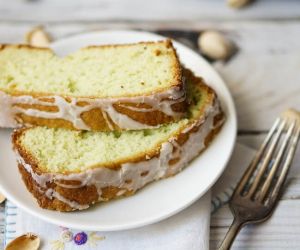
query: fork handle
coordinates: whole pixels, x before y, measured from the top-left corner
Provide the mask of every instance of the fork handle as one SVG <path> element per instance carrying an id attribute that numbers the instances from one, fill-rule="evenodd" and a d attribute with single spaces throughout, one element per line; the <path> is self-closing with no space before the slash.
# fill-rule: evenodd
<path id="1" fill-rule="evenodd" d="M 244 223 L 242 221 L 235 218 L 232 223 L 225 237 L 218 250 L 228 250 L 230 249 L 233 242 L 236 236 L 242 227 Z"/>

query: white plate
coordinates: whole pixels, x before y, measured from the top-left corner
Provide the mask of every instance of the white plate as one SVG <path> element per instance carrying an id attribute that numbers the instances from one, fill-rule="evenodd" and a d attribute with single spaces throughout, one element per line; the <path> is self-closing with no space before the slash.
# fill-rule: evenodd
<path id="1" fill-rule="evenodd" d="M 191 204 L 201 197 L 215 182 L 223 171 L 230 157 L 236 138 L 236 114 L 232 98 L 224 82 L 210 65 L 198 54 L 180 43 L 174 42 L 182 63 L 199 75 L 205 78 L 206 82 L 216 90 L 220 98 L 227 117 L 226 123 L 220 133 L 206 151 L 189 165 L 184 171 L 174 177 L 151 184 L 138 192 L 134 196 L 96 205 L 89 209 L 82 211 L 64 213 L 41 209 L 32 196 L 26 189 L 18 172 L 15 158 L 11 149 L 10 130 L 0 129 L 0 188 L 4 195 L 19 207 L 36 216 L 51 223 L 77 229 L 86 230 L 109 231 L 129 229 L 139 227 L 159 221 L 177 213 Z M 65 55 L 82 47 L 88 45 L 135 42 L 164 39 L 164 37 L 149 33 L 133 31 L 101 31 L 101 32 L 79 35 L 61 40 L 52 44 L 52 48 L 60 55 Z"/>

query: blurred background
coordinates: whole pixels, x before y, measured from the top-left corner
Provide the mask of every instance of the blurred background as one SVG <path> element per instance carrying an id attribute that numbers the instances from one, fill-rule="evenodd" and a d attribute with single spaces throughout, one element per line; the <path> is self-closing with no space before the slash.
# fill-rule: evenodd
<path id="1" fill-rule="evenodd" d="M 199 29 L 203 27 L 207 27 L 215 23 L 229 26 L 237 22 L 241 24 L 251 20 L 257 22 L 264 20 L 267 23 L 274 21 L 278 22 L 295 21 L 300 17 L 300 1 L 296 0 L 259 0 L 255 1 L 239 0 L 153 0 L 149 1 L 135 0 L 0 0 L 0 36 L 1 42 L 12 42 L 17 41 L 32 25 L 46 25 L 49 30 L 56 39 L 60 37 L 87 30 L 96 29 L 128 26 L 130 24 L 138 28 L 168 28 L 172 27 L 188 29 Z M 235 8 L 242 5 L 248 2 L 248 4 L 241 8 Z"/>

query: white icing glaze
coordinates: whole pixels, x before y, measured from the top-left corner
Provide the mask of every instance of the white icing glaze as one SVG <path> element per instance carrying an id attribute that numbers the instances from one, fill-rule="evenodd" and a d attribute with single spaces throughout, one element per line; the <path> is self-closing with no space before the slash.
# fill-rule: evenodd
<path id="1" fill-rule="evenodd" d="M 53 199 L 53 197 L 67 204 L 71 207 L 75 208 L 79 210 L 81 210 L 85 209 L 89 207 L 89 205 L 81 205 L 78 203 L 74 201 L 71 201 L 67 199 L 63 196 L 59 194 L 59 193 L 52 189 L 48 189 L 45 193 L 45 194 L 48 198 Z"/>
<path id="2" fill-rule="evenodd" d="M 67 204 L 74 209 L 83 209 L 87 207 L 67 199 L 53 190 L 47 189 L 47 182 L 54 182 L 58 185 L 65 188 L 76 188 L 93 185 L 97 188 L 99 200 L 103 200 L 102 196 L 102 189 L 109 186 L 117 187 L 121 189 L 117 194 L 117 196 L 124 194 L 126 190 L 135 191 L 147 184 L 153 181 L 173 175 L 179 172 L 194 158 L 205 148 L 205 139 L 210 132 L 215 128 L 220 126 L 223 122 L 223 120 L 214 126 L 214 117 L 220 113 L 219 103 L 216 101 L 214 106 L 207 108 L 203 117 L 186 128 L 180 133 L 187 133 L 197 126 L 201 126 L 198 130 L 190 134 L 188 139 L 181 147 L 176 141 L 176 137 L 172 137 L 166 142 L 162 144 L 159 156 L 136 163 L 124 163 L 118 170 L 114 170 L 106 168 L 97 168 L 78 173 L 74 173 L 66 175 L 60 174 L 48 173 L 38 174 L 33 171 L 31 166 L 24 161 L 19 155 L 18 160 L 31 175 L 38 184 L 49 199 L 53 199 L 54 197 Z M 68 181 L 77 181 L 81 184 L 75 185 L 61 184 L 61 180 Z M 172 165 L 169 164 L 169 160 L 179 158 L 179 161 Z"/>
<path id="3" fill-rule="evenodd" d="M 126 191 L 125 189 L 118 191 L 116 195 L 119 196 L 123 195 Z"/>
<path id="4" fill-rule="evenodd" d="M 72 123 L 74 127 L 80 130 L 90 130 L 90 127 L 85 124 L 81 117 L 83 113 L 99 107 L 109 128 L 113 130 L 113 125 L 109 120 L 109 118 L 118 126 L 123 129 L 138 129 L 153 128 L 153 127 L 134 120 L 126 115 L 120 113 L 114 108 L 114 104 L 125 103 L 129 103 L 138 104 L 143 103 L 149 105 L 150 109 L 144 108 L 140 108 L 123 105 L 122 106 L 137 112 L 151 112 L 156 110 L 161 112 L 176 119 L 183 116 L 183 112 L 175 112 L 172 108 L 173 104 L 181 102 L 185 100 L 185 91 L 178 87 L 174 87 L 166 91 L 146 96 L 142 96 L 122 98 L 104 98 L 102 99 L 74 97 L 70 98 L 70 102 L 66 101 L 66 99 L 60 96 L 46 96 L 47 99 L 53 99 L 54 103 L 47 102 L 29 95 L 13 96 L 0 91 L 0 127 L 10 127 L 14 128 L 19 126 L 14 116 L 20 112 L 29 116 L 51 119 L 63 119 Z M 54 107 L 58 107 L 58 112 L 49 112 L 36 109 L 25 109 L 14 105 L 21 104 L 40 105 Z M 84 102 L 88 104 L 82 107 L 77 105 L 80 102 Z"/>

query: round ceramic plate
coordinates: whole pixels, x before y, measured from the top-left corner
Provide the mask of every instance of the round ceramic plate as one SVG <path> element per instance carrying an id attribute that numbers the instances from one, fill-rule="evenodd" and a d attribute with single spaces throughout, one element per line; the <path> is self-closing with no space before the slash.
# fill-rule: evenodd
<path id="1" fill-rule="evenodd" d="M 41 209 L 31 194 L 27 191 L 18 171 L 15 158 L 11 148 L 10 134 L 12 130 L 0 129 L 0 188 L 4 195 L 19 207 L 36 216 L 51 223 L 77 229 L 86 230 L 109 231 L 129 229 L 139 227 L 159 221 L 177 213 L 199 199 L 216 181 L 223 171 L 230 157 L 236 138 L 236 114 L 232 98 L 225 84 L 216 72 L 200 55 L 178 42 L 173 42 L 182 63 L 198 75 L 203 77 L 209 85 L 215 89 L 222 103 L 223 108 L 226 114 L 226 123 L 209 148 L 190 164 L 184 171 L 173 177 L 153 183 L 140 190 L 133 196 L 95 205 L 86 210 L 67 213 L 64 213 Z M 59 56 L 64 56 L 84 46 L 102 44 L 125 43 L 159 40 L 166 38 L 151 33 L 121 30 L 123 31 L 104 31 L 74 36 L 55 42 L 51 46 Z"/>

